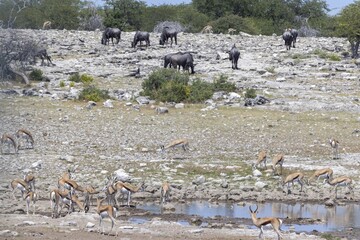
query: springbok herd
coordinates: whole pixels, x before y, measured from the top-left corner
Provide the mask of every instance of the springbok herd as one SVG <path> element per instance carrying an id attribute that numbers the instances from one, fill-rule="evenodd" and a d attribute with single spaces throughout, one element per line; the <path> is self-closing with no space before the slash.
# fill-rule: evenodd
<path id="1" fill-rule="evenodd" d="M 50 200 L 53 218 L 61 216 L 62 207 L 67 207 L 67 215 L 74 211 L 75 206 L 85 213 L 89 211 L 91 204 L 91 199 L 94 194 L 105 193 L 105 197 L 101 198 L 98 194 L 95 211 L 100 215 L 100 222 L 99 226 L 101 229 L 102 219 L 106 217 L 111 220 L 111 232 L 115 223 L 117 209 L 120 207 L 118 200 L 120 196 L 127 196 L 127 206 L 130 206 L 131 198 L 132 193 L 144 190 L 144 182 L 139 186 L 135 186 L 127 182 L 119 181 L 116 177 L 108 178 L 102 189 L 96 189 L 92 186 L 81 187 L 76 181 L 72 179 L 72 172 L 69 170 L 58 179 L 58 188 L 51 190 L 50 195 Z M 310 185 L 311 180 L 320 179 L 324 179 L 324 183 L 327 183 L 334 187 L 336 199 L 338 187 L 345 186 L 353 193 L 352 182 L 352 178 L 343 176 L 334 178 L 332 168 L 326 168 L 315 171 L 306 181 L 304 173 L 298 171 L 290 174 L 281 181 L 282 186 L 287 185 L 287 194 L 291 193 L 290 188 L 290 184 L 299 183 L 301 187 L 300 192 L 302 192 L 304 183 Z M 34 140 L 32 135 L 27 129 L 19 129 L 13 137 L 11 134 L 3 134 L 1 140 L 1 150 L 2 154 L 9 153 L 17 154 L 19 149 L 27 149 L 34 148 Z M 35 206 L 38 196 L 35 191 L 35 176 L 31 174 L 26 174 L 23 179 L 15 179 L 11 181 L 12 194 L 16 201 L 15 190 L 20 189 L 22 198 L 26 203 L 26 211 L 28 215 L 31 203 L 33 206 L 33 214 L 35 214 Z M 257 205 L 255 210 L 249 209 L 253 223 L 260 229 L 259 239 L 263 234 L 263 226 L 271 224 L 278 236 L 278 239 L 281 239 L 280 227 L 282 223 L 281 219 L 275 218 L 256 218 L 257 209 Z M 282 175 L 282 171 L 284 160 L 284 154 L 280 153 L 275 155 L 272 159 L 271 169 L 274 174 Z M 189 150 L 189 141 L 185 139 L 177 139 L 164 146 L 160 146 L 162 152 L 170 148 L 180 147 L 185 151 Z M 267 151 L 261 150 L 258 154 L 257 160 L 252 166 L 254 170 L 261 165 L 267 170 Z M 161 189 L 161 196 L 160 203 L 163 204 L 169 201 L 170 185 L 168 182 L 163 182 Z M 339 142 L 335 139 L 330 139 L 329 142 L 334 152 L 334 159 L 339 158 L 338 152 Z M 80 200 L 77 193 L 81 192 L 84 200 Z M 276 168 L 278 165 L 280 169 L 280 174 Z M 101 204 L 107 199 L 107 204 Z"/>

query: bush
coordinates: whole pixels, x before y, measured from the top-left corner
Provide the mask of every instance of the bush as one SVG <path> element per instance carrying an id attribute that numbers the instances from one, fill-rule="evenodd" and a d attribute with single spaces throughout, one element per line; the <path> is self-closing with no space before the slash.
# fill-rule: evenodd
<path id="1" fill-rule="evenodd" d="M 252 88 L 248 88 L 247 90 L 246 88 L 245 97 L 246 98 L 255 98 L 257 96 L 256 91 L 256 90 Z"/>
<path id="2" fill-rule="evenodd" d="M 61 88 L 65 87 L 65 82 L 62 80 L 61 80 L 59 85 Z"/>
<path id="3" fill-rule="evenodd" d="M 80 82 L 81 81 L 80 74 L 79 73 L 75 73 L 70 75 L 68 80 L 74 82 Z"/>
<path id="4" fill-rule="evenodd" d="M 190 90 L 190 94 L 188 100 L 191 102 L 201 102 L 208 99 L 212 97 L 214 91 L 213 88 L 213 84 L 201 81 L 200 79 L 196 79 L 192 84 Z"/>
<path id="5" fill-rule="evenodd" d="M 39 69 L 34 69 L 29 75 L 30 80 L 37 81 L 42 81 L 43 77 L 43 72 Z"/>
<path id="6" fill-rule="evenodd" d="M 80 100 L 84 100 L 97 102 L 103 100 L 108 99 L 110 98 L 109 94 L 107 90 L 102 90 L 92 85 L 85 87 L 80 93 L 79 98 Z"/>
<path id="7" fill-rule="evenodd" d="M 235 15 L 227 15 L 229 16 L 222 17 L 216 20 L 209 23 L 209 25 L 213 26 L 214 33 L 228 33 L 228 28 L 233 28 L 237 30 L 237 32 L 241 31 L 250 34 L 259 34 L 260 32 L 258 28 L 256 26 L 253 20 L 249 18 L 245 18 Z"/>
<path id="8" fill-rule="evenodd" d="M 230 83 L 227 81 L 228 79 L 227 75 L 221 74 L 218 78 L 214 80 L 213 85 L 213 90 L 216 91 L 220 91 L 231 92 L 236 91 L 236 87 L 234 83 Z"/>
<path id="9" fill-rule="evenodd" d="M 72 87 L 76 86 L 75 85 L 75 83 L 74 82 L 70 82 L 69 86 Z"/>
<path id="10" fill-rule="evenodd" d="M 143 95 L 151 96 L 151 98 L 163 101 L 175 101 L 169 99 L 186 99 L 187 93 L 183 86 L 187 86 L 189 79 L 189 74 L 183 74 L 179 72 L 174 69 L 161 69 L 156 71 L 155 71 L 150 74 L 148 79 L 145 80 L 142 85 L 143 91 Z M 171 92 L 173 89 L 175 95 L 182 95 L 180 96 L 171 96 Z M 174 83 L 168 83 L 172 81 Z"/>
<path id="11" fill-rule="evenodd" d="M 75 74 L 71 74 L 68 80 L 74 82 L 81 82 L 85 84 L 89 84 L 93 82 L 94 79 L 93 78 L 91 75 L 84 74 L 80 75 L 79 73 L 73 73 Z"/>
<path id="12" fill-rule="evenodd" d="M 325 51 L 320 49 L 317 49 L 313 51 L 313 54 L 318 55 L 320 58 L 327 59 L 334 61 L 340 61 L 341 59 L 341 57 L 334 53 L 329 53 Z"/>

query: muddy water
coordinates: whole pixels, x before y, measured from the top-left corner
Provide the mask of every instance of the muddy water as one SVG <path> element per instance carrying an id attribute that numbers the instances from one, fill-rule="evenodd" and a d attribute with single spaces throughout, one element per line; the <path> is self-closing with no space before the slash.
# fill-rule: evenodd
<path id="1" fill-rule="evenodd" d="M 324 205 L 314 204 L 297 204 L 277 203 L 272 203 L 258 204 L 258 217 L 276 216 L 284 220 L 283 230 L 294 230 L 297 232 L 309 232 L 315 230 L 320 232 L 335 231 L 347 228 L 360 228 L 360 205 L 354 204 L 348 204 L 344 206 L 325 207 Z M 204 201 L 196 201 L 184 204 L 176 204 L 174 213 L 190 215 L 197 215 L 205 218 L 217 216 L 237 218 L 250 218 L 249 209 L 249 202 L 246 206 L 229 203 L 223 203 L 215 204 Z M 159 205 L 152 203 L 144 203 L 146 204 L 136 207 L 155 213 L 161 213 L 161 208 Z M 299 219 L 316 220 L 316 224 L 309 224 L 305 223 L 297 224 L 286 224 L 286 218 L 295 219 Z M 252 205 L 253 210 L 256 205 Z"/>

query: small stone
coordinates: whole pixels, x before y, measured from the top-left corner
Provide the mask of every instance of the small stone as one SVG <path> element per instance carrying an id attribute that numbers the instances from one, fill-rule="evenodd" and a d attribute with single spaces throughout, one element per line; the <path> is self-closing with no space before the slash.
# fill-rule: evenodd
<path id="1" fill-rule="evenodd" d="M 262 176 L 262 174 L 259 170 L 255 169 L 253 172 L 253 176 L 258 177 Z"/>
<path id="2" fill-rule="evenodd" d="M 86 228 L 92 228 L 96 225 L 93 223 L 89 222 L 86 224 Z"/>

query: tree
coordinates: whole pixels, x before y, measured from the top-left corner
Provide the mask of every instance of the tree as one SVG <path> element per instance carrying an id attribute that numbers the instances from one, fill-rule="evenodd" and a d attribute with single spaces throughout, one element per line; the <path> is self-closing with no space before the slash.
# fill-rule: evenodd
<path id="1" fill-rule="evenodd" d="M 117 27 L 123 30 L 141 30 L 141 16 L 146 5 L 144 2 L 135 0 L 105 0 L 105 14 L 104 25 L 107 27 Z"/>
<path id="2" fill-rule="evenodd" d="M 13 28 L 14 25 L 18 17 L 24 9 L 25 9 L 30 5 L 31 1 L 32 0 L 1 0 L 0 3 L 0 9 L 2 9 L 0 12 L 0 19 L 3 23 L 4 26 L 8 28 Z"/>
<path id="3" fill-rule="evenodd" d="M 347 37 L 347 38 L 351 45 L 352 57 L 355 58 L 359 57 L 358 51 L 360 43 L 360 1 L 358 0 L 344 8 L 340 13 L 339 17 L 338 18 L 338 31 L 339 35 L 343 37 Z"/>
<path id="4" fill-rule="evenodd" d="M 40 9 L 44 14 L 46 21 L 52 21 L 52 27 L 59 29 L 78 29 L 80 20 L 79 15 L 81 4 L 81 0 L 41 0 Z"/>

